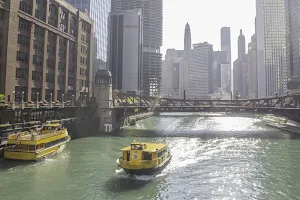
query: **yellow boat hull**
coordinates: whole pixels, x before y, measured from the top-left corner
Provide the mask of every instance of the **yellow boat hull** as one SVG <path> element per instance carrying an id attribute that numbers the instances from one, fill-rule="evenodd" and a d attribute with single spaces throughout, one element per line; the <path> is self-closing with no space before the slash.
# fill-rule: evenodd
<path id="1" fill-rule="evenodd" d="M 119 167 L 123 169 L 127 174 L 136 175 L 145 175 L 152 174 L 165 168 L 171 160 L 171 157 L 173 156 L 170 156 L 167 158 L 161 163 L 159 165 L 155 164 L 145 164 L 147 163 L 135 164 L 125 163 L 122 161 L 120 162 Z"/>
<path id="2" fill-rule="evenodd" d="M 52 155 L 57 153 L 61 151 L 65 148 L 67 144 L 70 140 L 71 139 L 69 135 L 68 137 L 68 140 L 51 147 L 41 150 L 37 152 L 30 152 L 12 151 L 5 151 L 4 154 L 4 158 L 7 159 L 15 160 L 34 161 L 38 161 Z"/>

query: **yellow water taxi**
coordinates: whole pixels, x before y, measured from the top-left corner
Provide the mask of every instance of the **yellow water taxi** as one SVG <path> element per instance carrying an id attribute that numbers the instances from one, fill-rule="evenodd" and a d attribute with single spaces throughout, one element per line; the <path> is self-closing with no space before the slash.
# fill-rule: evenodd
<path id="1" fill-rule="evenodd" d="M 8 135 L 6 146 L 4 150 L 4 159 L 22 160 L 26 160 L 37 161 L 49 155 L 56 153 L 60 150 L 64 149 L 66 145 L 71 139 L 66 128 L 63 128 L 61 124 L 48 124 L 44 125 L 40 131 L 38 130 L 34 131 L 32 130 Z"/>
<path id="2" fill-rule="evenodd" d="M 145 174 L 150 174 L 156 171 L 165 167 L 169 162 L 171 158 L 170 150 L 166 144 L 146 143 L 137 142 L 133 142 L 131 145 L 122 149 L 122 155 L 119 159 L 119 167 L 123 169 L 127 174 L 138 174 L 136 175 Z"/>

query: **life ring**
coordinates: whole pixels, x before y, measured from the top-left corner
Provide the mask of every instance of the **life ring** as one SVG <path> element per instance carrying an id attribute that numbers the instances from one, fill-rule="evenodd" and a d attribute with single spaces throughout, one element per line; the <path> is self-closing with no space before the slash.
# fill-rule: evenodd
<path id="1" fill-rule="evenodd" d="M 138 160 L 139 156 L 137 153 L 134 153 L 132 156 L 133 161 L 134 160 Z"/>

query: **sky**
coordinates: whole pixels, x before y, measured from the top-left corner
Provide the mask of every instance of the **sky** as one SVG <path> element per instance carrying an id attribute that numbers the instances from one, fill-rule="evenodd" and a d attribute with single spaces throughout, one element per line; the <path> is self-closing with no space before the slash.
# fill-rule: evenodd
<path id="1" fill-rule="evenodd" d="M 166 51 L 168 48 L 183 49 L 184 43 L 184 31 L 186 23 L 188 22 L 191 28 L 192 44 L 206 41 L 213 45 L 214 50 L 220 50 L 220 31 L 221 27 L 226 26 L 231 27 L 231 37 L 232 59 L 232 63 L 237 57 L 237 41 L 241 28 L 246 38 L 246 47 L 251 40 L 251 36 L 254 34 L 255 28 L 255 0 L 163 0 L 164 4 L 163 13 L 163 46 L 160 50 L 164 57 Z"/>

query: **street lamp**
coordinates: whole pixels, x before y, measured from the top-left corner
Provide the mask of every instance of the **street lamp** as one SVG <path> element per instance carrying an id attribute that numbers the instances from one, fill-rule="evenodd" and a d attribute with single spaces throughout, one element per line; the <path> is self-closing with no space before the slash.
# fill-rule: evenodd
<path id="1" fill-rule="evenodd" d="M 142 92 L 144 91 L 140 90 L 140 108 L 142 105 Z"/>
<path id="2" fill-rule="evenodd" d="M 64 102 L 64 94 L 62 94 L 62 102 Z"/>
<path id="3" fill-rule="evenodd" d="M 37 104 L 39 101 L 39 92 L 37 92 Z"/>
<path id="4" fill-rule="evenodd" d="M 52 102 L 52 93 L 50 93 L 50 102 Z"/>

